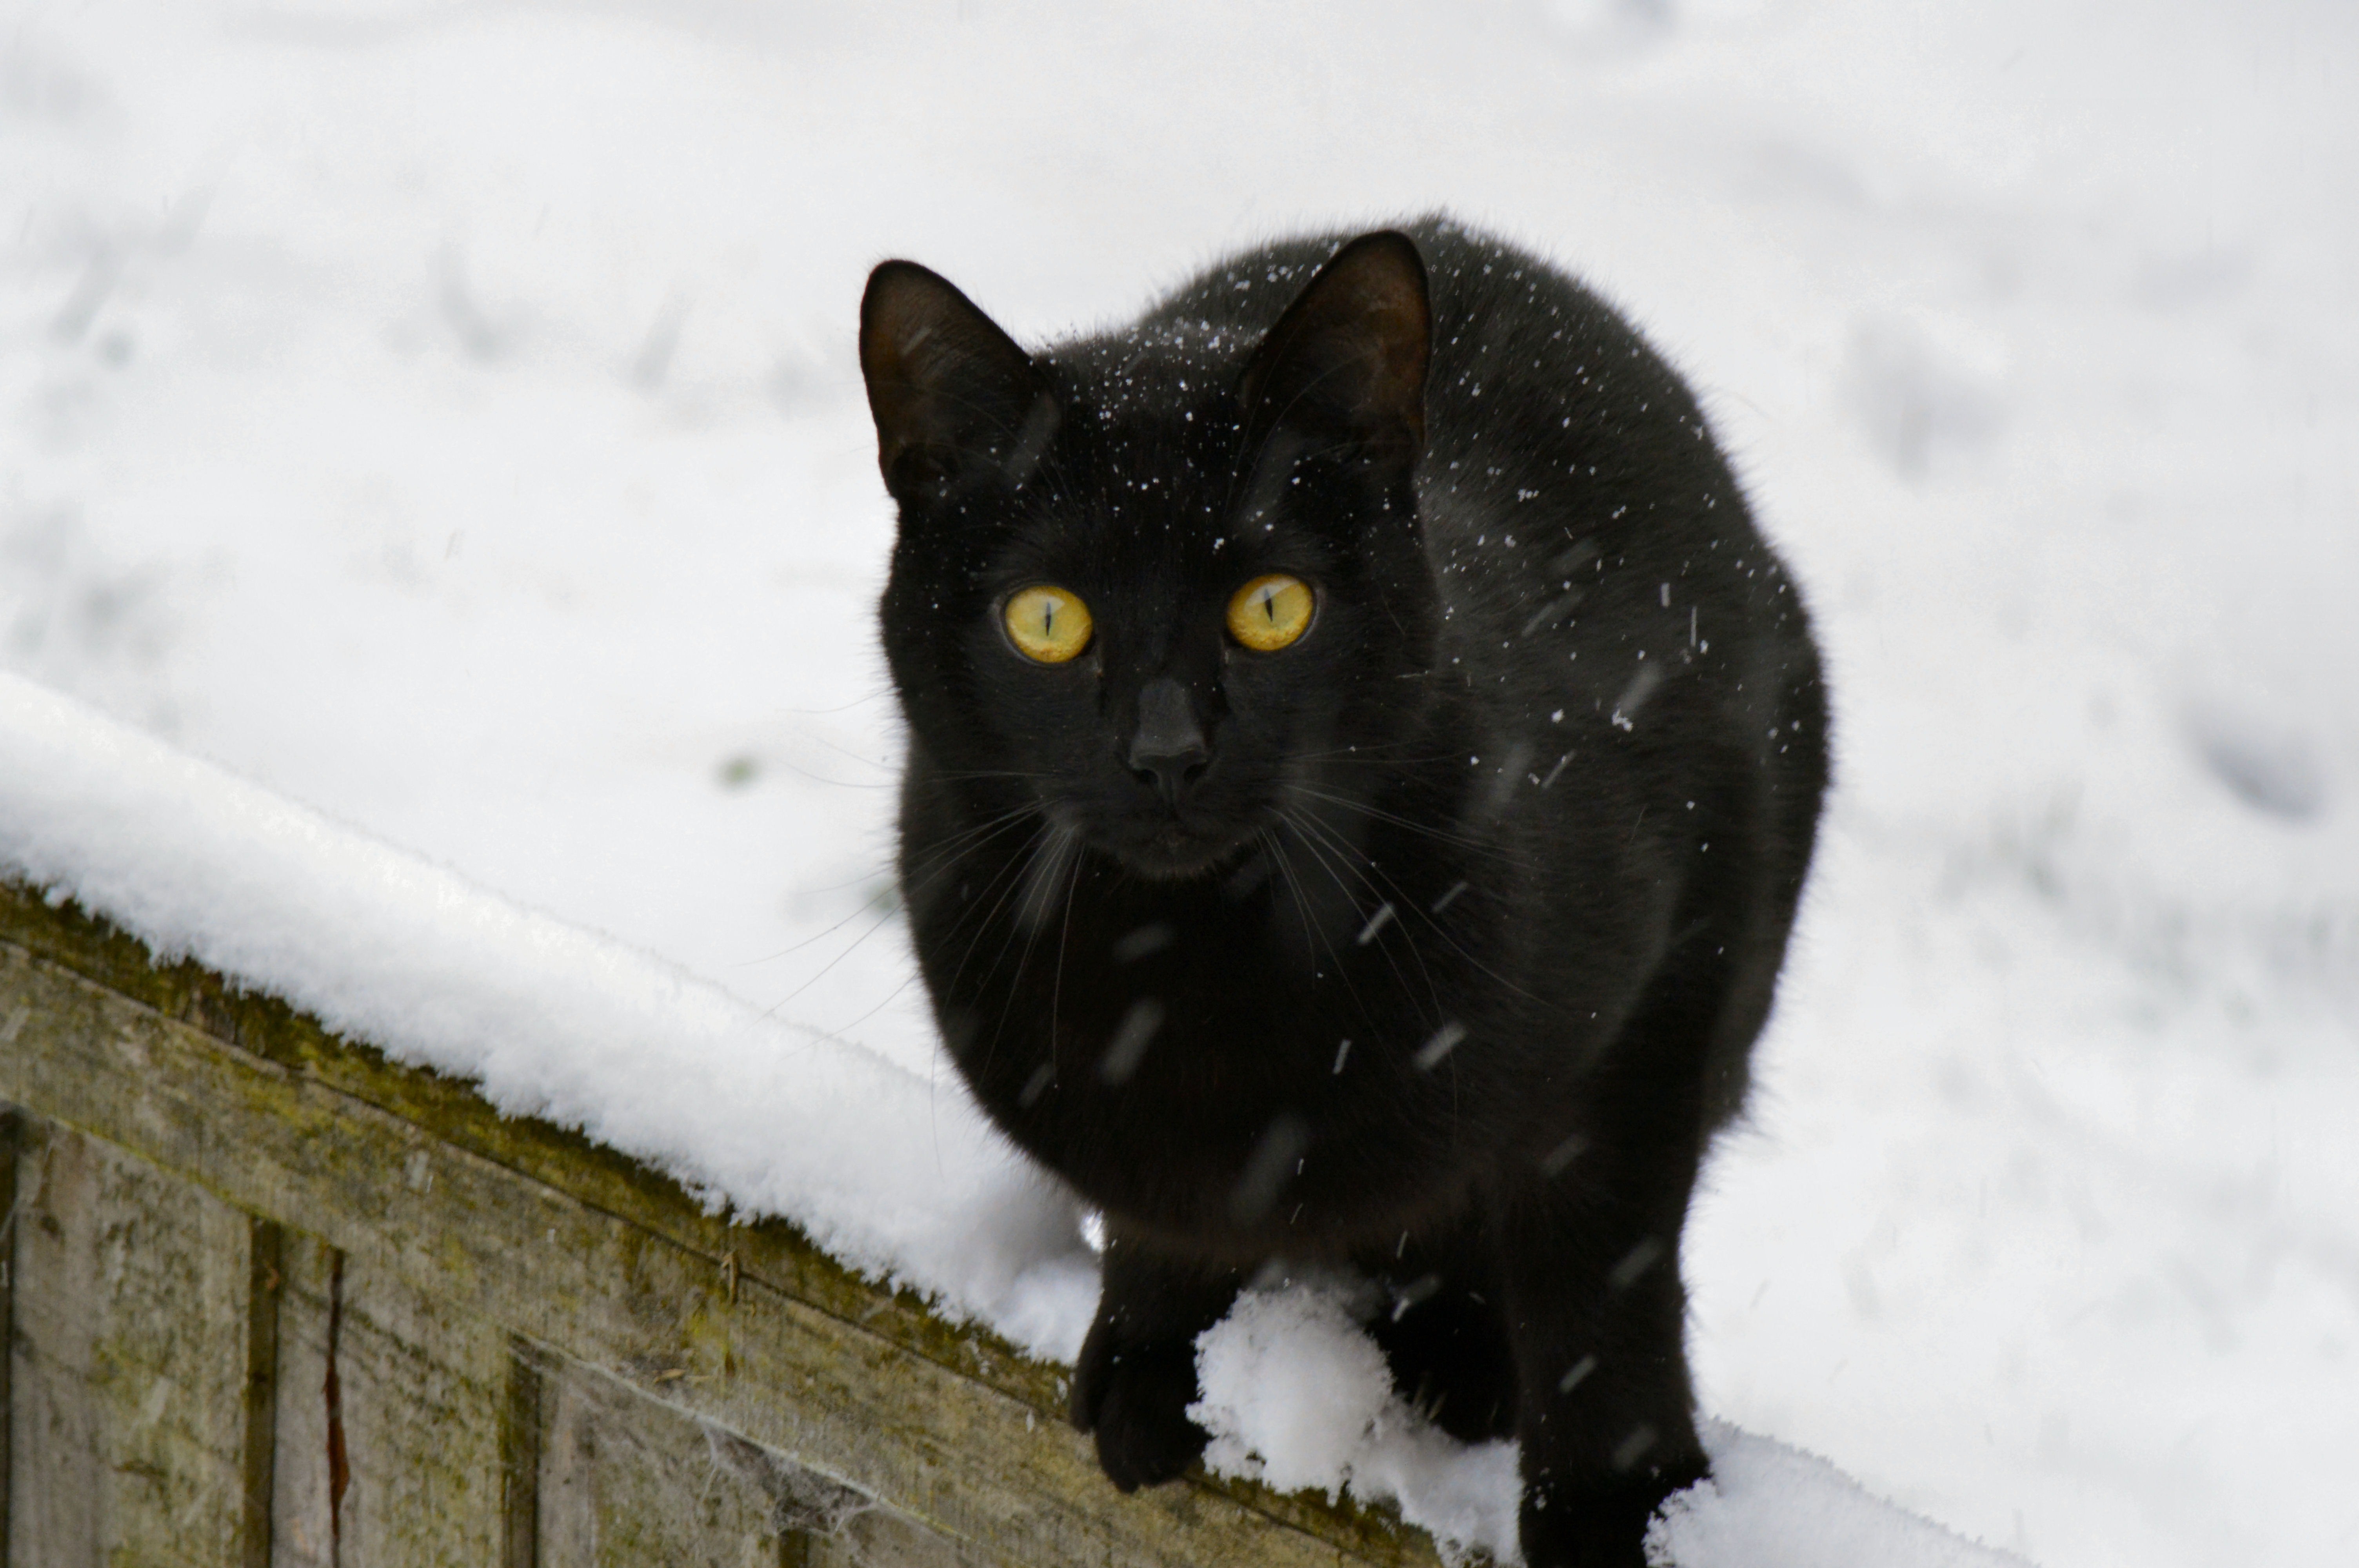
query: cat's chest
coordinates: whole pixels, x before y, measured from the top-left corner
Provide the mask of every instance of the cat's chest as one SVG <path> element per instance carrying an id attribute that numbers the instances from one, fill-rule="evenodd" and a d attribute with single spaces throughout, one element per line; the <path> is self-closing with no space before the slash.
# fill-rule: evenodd
<path id="1" fill-rule="evenodd" d="M 1216 887 L 1165 897 L 1118 879 L 1075 874 L 1063 903 L 1044 920 L 1029 921 L 1011 896 L 988 923 L 966 921 L 977 896 L 972 888 L 932 909 L 920 945 L 954 958 L 934 976 L 938 996 L 960 1015 L 981 1021 L 966 1062 L 993 1098 L 1012 1098 L 1020 1112 L 1054 1087 L 1176 1105 L 1233 1098 L 1297 1100 L 1336 1091 L 1339 1078 L 1364 1079 L 1373 1065 L 1414 1050 L 1465 1010 L 1459 935 L 1413 900 L 1353 886 L 1274 855 Z M 973 941 L 959 940 L 962 924 L 973 925 Z"/>
<path id="2" fill-rule="evenodd" d="M 996 1121 L 1030 1152 L 1097 1204 L 1158 1228 L 1193 1233 L 1301 1219 L 1298 1241 L 1353 1229 L 1364 1211 L 1391 1214 L 1416 1195 L 1445 1185 L 1467 1156 L 1450 1130 L 1493 1118 L 1499 1058 L 1481 1046 L 1498 1028 L 1446 948 L 1420 962 L 1407 943 L 1384 944 L 1386 920 L 1364 945 L 1346 932 L 1334 946 L 1304 942 L 1297 912 L 1245 901 L 1223 920 L 1130 924 L 1136 914 L 1073 904 L 1073 939 L 951 1000 L 956 1016 L 988 1021 L 965 1035 L 958 1065 Z"/>

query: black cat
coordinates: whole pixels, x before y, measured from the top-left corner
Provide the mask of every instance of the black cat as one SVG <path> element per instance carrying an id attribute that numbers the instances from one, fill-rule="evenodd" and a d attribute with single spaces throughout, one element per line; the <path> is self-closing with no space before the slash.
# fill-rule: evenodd
<path id="1" fill-rule="evenodd" d="M 949 1050 L 997 1125 L 1106 1215 L 1103 1293 L 1072 1384 L 1072 1416 L 1122 1489 L 1171 1478 L 1201 1454 L 1193 1342 L 1270 1259 L 1347 1259 L 1392 1292 L 1373 1325 L 1402 1390 L 1454 1434 L 1520 1439 L 1522 1550 L 1530 1564 L 1637 1563 L 1650 1511 L 1704 1472 L 1684 1350 L 1680 1234 L 1707 1141 L 1739 1108 L 1811 848 L 1827 770 L 1825 697 L 1804 611 L 1683 384 L 1604 304 L 1538 259 L 1437 217 L 1399 231 L 1279 243 L 1218 265 L 1125 329 L 1026 352 L 940 276 L 897 260 L 875 270 L 863 304 L 860 351 L 899 532 L 882 609 L 884 643 L 909 729 L 899 872 L 917 953 Z"/>

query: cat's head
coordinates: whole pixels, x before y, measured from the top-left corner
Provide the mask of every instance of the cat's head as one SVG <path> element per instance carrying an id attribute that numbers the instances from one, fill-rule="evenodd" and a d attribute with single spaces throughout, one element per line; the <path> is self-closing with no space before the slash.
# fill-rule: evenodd
<path id="1" fill-rule="evenodd" d="M 1375 771 L 1399 760 L 1422 707 L 1440 608 L 1421 546 L 1412 476 L 1421 454 L 1431 323 L 1423 266 L 1410 240 L 1386 231 L 1345 244 L 1267 326 L 1172 321 L 1027 353 L 944 279 L 906 261 L 879 265 L 864 297 L 860 348 L 886 481 L 899 508 L 899 533 L 882 611 L 885 647 L 913 738 L 933 767 L 1005 811 L 1033 806 L 1057 827 L 1153 878 L 1217 873 L 1304 794 L 1364 795 Z"/>

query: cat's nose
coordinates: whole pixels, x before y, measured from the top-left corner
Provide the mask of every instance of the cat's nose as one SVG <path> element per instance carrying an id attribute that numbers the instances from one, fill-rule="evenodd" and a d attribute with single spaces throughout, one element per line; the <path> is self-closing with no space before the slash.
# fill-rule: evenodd
<path id="1" fill-rule="evenodd" d="M 1126 755 L 1127 765 L 1142 781 L 1153 783 L 1167 804 L 1176 806 L 1184 789 L 1202 774 L 1210 756 L 1205 738 L 1185 687 L 1174 678 L 1163 677 L 1147 684 L 1140 695 L 1138 726 Z"/>

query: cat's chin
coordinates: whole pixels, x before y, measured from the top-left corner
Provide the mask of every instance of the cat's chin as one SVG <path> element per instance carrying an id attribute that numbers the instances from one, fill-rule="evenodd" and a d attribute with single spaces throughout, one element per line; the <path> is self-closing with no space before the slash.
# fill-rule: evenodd
<path id="1" fill-rule="evenodd" d="M 1245 848 L 1244 839 L 1211 838 L 1187 831 L 1175 826 L 1164 832 L 1135 838 L 1110 848 L 1110 852 L 1127 869 L 1146 879 L 1161 881 L 1180 881 L 1201 880 L 1227 872 L 1234 864 Z"/>

